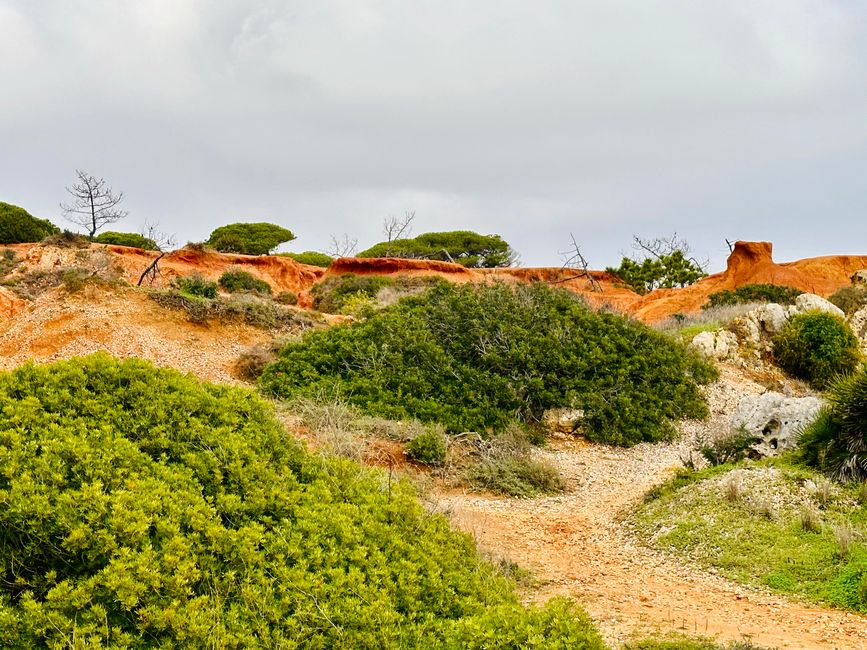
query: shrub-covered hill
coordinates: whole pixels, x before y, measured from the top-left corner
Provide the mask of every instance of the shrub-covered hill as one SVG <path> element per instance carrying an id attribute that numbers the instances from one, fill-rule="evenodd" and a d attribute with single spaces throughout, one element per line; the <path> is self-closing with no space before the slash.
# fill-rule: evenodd
<path id="1" fill-rule="evenodd" d="M 532 611 L 519 605 L 511 584 L 478 557 L 469 537 L 451 532 L 443 518 L 426 514 L 406 485 L 392 485 L 379 474 L 349 462 L 312 457 L 284 433 L 261 400 L 249 391 L 206 384 L 138 360 L 116 361 L 102 354 L 40 367 L 26 365 L 0 379 L 0 648 L 110 647 L 115 648 L 603 648 L 587 619 L 562 600 Z"/>
<path id="2" fill-rule="evenodd" d="M 541 284 L 513 287 L 503 284 L 458 286 L 443 284 L 369 316 L 366 320 L 313 333 L 286 346 L 261 377 L 265 389 L 278 396 L 331 394 L 336 391 L 372 414 L 399 419 L 409 417 L 442 423 L 452 432 L 500 430 L 516 419 L 537 422 L 547 408 L 570 407 L 584 410 L 583 431 L 591 440 L 624 445 L 667 438 L 674 434 L 673 419 L 705 416 L 708 410 L 698 386 L 716 377 L 714 368 L 677 342 L 633 320 L 611 313 L 594 311 L 573 294 Z"/>

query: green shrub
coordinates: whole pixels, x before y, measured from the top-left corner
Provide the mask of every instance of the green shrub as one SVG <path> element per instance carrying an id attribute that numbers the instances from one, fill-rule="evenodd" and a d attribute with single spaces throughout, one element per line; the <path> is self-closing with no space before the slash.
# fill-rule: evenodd
<path id="1" fill-rule="evenodd" d="M 698 450 L 708 463 L 712 466 L 717 466 L 742 460 L 746 457 L 752 445 L 761 440 L 742 426 L 732 431 L 708 441 L 704 441 L 699 445 Z"/>
<path id="2" fill-rule="evenodd" d="M 107 231 L 98 235 L 93 241 L 100 244 L 115 245 L 141 249 L 144 250 L 155 251 L 159 248 L 154 240 L 137 233 L 125 233 L 119 232 Z"/>
<path id="3" fill-rule="evenodd" d="M 58 228 L 46 220 L 35 218 L 22 208 L 6 203 L 0 202 L 0 244 L 31 243 L 38 242 L 49 236 L 60 232 Z"/>
<path id="4" fill-rule="evenodd" d="M 734 642 L 726 644 L 722 644 L 709 640 L 697 638 L 698 639 L 685 638 L 658 640 L 646 640 L 627 643 L 622 650 L 764 650 L 747 640 Z"/>
<path id="5" fill-rule="evenodd" d="M 205 298 L 216 298 L 217 292 L 217 283 L 206 279 L 198 273 L 195 272 L 187 276 L 178 276 L 172 280 L 172 285 L 182 293 L 187 295 Z"/>
<path id="6" fill-rule="evenodd" d="M 259 222 L 260 223 L 235 223 L 219 227 L 212 232 L 206 244 L 219 252 L 236 253 L 251 255 L 262 255 L 267 254 L 282 243 L 294 240 L 295 236 L 292 232 L 275 224 Z"/>
<path id="7" fill-rule="evenodd" d="M 118 362 L 102 354 L 46 366 L 27 365 L 0 376 L 0 504 L 0 646 L 14 650 L 49 647 L 410 648 L 605 648 L 585 614 L 561 600 L 539 609 L 521 607 L 511 582 L 478 556 L 469 536 L 452 531 L 445 517 L 427 514 L 406 482 L 384 491 L 382 474 L 343 460 L 310 456 L 274 419 L 265 403 L 248 390 L 212 385 L 136 360 Z"/>
<path id="8" fill-rule="evenodd" d="M 410 297 L 361 321 L 314 333 L 287 345 L 262 377 L 264 389 L 285 399 L 301 395 L 332 394 L 335 389 L 369 413 L 390 418 L 441 422 L 451 432 L 501 430 L 517 417 L 527 422 L 539 421 L 545 409 L 568 406 L 585 410 L 585 435 L 595 441 L 629 445 L 645 440 L 667 439 L 674 435 L 673 419 L 706 416 L 707 408 L 698 386 L 716 377 L 714 367 L 677 342 L 633 320 L 607 312 L 595 312 L 573 294 L 542 285 L 512 287 L 499 283 L 485 286 L 440 284 L 421 295 Z"/>
<path id="9" fill-rule="evenodd" d="M 708 302 L 701 308 L 709 309 L 727 305 L 731 305 L 751 303 L 775 303 L 785 305 L 794 304 L 796 298 L 803 293 L 801 290 L 791 287 L 780 285 L 756 283 L 744 285 L 734 290 L 727 290 L 711 293 L 708 297 Z"/>
<path id="10" fill-rule="evenodd" d="M 280 256 L 288 257 L 301 264 L 327 268 L 333 262 L 334 258 L 331 256 L 324 253 L 312 251 L 306 251 L 301 253 L 279 253 Z"/>
<path id="11" fill-rule="evenodd" d="M 832 384 L 826 394 L 828 404 L 819 414 L 816 420 L 807 427 L 799 438 L 799 452 L 802 459 L 809 465 L 832 475 L 839 480 L 867 480 L 867 369 L 863 368 L 858 372 Z"/>
<path id="12" fill-rule="evenodd" d="M 86 249 L 90 247 L 91 241 L 86 236 L 64 229 L 63 231 L 49 235 L 42 240 L 41 244 L 65 248 L 69 248 Z"/>
<path id="13" fill-rule="evenodd" d="M 841 309 L 848 315 L 854 313 L 867 304 L 867 285 L 848 285 L 839 289 L 827 299 Z"/>
<path id="14" fill-rule="evenodd" d="M 230 293 L 240 293 L 244 292 L 265 295 L 271 295 L 271 286 L 265 281 L 257 278 L 248 272 L 240 270 L 230 270 L 223 273 L 219 278 L 218 283 L 221 288 Z"/>
<path id="15" fill-rule="evenodd" d="M 296 305 L 298 302 L 298 297 L 296 293 L 292 291 L 280 291 L 274 298 L 275 302 L 285 305 Z"/>
<path id="16" fill-rule="evenodd" d="M 316 284 L 310 289 L 313 300 L 313 309 L 328 313 L 342 313 L 344 304 L 348 299 L 362 295 L 374 299 L 379 290 L 394 283 L 393 279 L 385 276 L 371 275 L 358 275 L 350 273 L 335 277 L 328 277 Z"/>
<path id="17" fill-rule="evenodd" d="M 816 388 L 823 388 L 838 375 L 852 372 L 857 367 L 859 360 L 858 340 L 845 322 L 841 318 L 828 313 L 816 312 L 796 315 L 790 319 L 774 340 L 773 352 L 776 363 L 789 374 L 807 381 Z"/>
<path id="18" fill-rule="evenodd" d="M 406 454 L 408 458 L 417 462 L 428 465 L 441 465 L 445 462 L 446 456 L 446 439 L 444 434 L 435 430 L 430 430 L 419 434 L 410 440 L 406 446 Z"/>
<path id="19" fill-rule="evenodd" d="M 478 268 L 483 267 L 489 268 L 510 266 L 514 262 L 515 254 L 509 245 L 498 235 L 483 235 L 470 231 L 440 232 L 426 233 L 410 239 L 397 239 L 390 242 L 382 242 L 357 254 L 359 258 L 389 257 L 427 259 L 452 262 L 468 267 Z"/>

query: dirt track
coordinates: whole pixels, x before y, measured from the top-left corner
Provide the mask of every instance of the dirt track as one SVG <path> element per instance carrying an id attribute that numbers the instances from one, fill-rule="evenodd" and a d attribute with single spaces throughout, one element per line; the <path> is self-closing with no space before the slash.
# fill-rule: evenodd
<path id="1" fill-rule="evenodd" d="M 483 549 L 532 570 L 542 584 L 526 596 L 529 601 L 543 601 L 558 594 L 572 597 L 588 610 L 609 642 L 617 648 L 623 641 L 661 631 L 678 631 L 732 641 L 747 637 L 759 645 L 780 648 L 854 649 L 867 647 L 867 618 L 842 611 L 800 605 L 781 596 L 750 590 L 637 545 L 622 522 L 620 515 L 678 467 L 687 443 L 639 446 L 627 451 L 564 441 L 545 452 L 570 484 L 568 494 L 529 500 L 486 497 L 468 494 L 441 495 L 438 506 L 449 512 L 455 525 L 472 534 Z M 729 402 L 750 385 L 723 383 L 712 390 L 713 423 L 725 417 Z M 691 434 L 697 425 L 693 423 L 686 427 Z"/>

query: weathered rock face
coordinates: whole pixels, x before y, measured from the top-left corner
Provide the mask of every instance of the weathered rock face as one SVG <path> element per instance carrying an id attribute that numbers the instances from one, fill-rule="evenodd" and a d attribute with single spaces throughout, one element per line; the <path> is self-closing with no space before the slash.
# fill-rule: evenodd
<path id="1" fill-rule="evenodd" d="M 701 332 L 693 338 L 691 345 L 707 358 L 718 360 L 725 360 L 735 358 L 738 353 L 738 339 L 734 333 L 726 330 L 720 330 L 712 332 Z"/>
<path id="2" fill-rule="evenodd" d="M 850 277 L 851 283 L 857 285 L 867 285 L 867 269 L 863 269 L 856 271 Z"/>
<path id="3" fill-rule="evenodd" d="M 542 423 L 544 427 L 552 431 L 562 433 L 572 433 L 579 427 L 584 417 L 584 411 L 579 409 L 569 408 L 554 408 L 544 412 L 542 418 Z"/>
<path id="4" fill-rule="evenodd" d="M 854 333 L 860 340 L 862 347 L 867 347 L 867 306 L 865 306 L 853 313 L 849 320 L 849 324 Z"/>
<path id="5" fill-rule="evenodd" d="M 813 311 L 818 311 L 833 314 L 843 318 L 845 317 L 844 312 L 838 307 L 829 301 L 814 294 L 805 293 L 798 296 L 795 302 L 793 313 L 805 313 Z"/>
<path id="6" fill-rule="evenodd" d="M 762 440 L 751 447 L 754 454 L 761 457 L 773 456 L 794 446 L 797 436 L 803 428 L 815 418 L 822 405 L 822 400 L 813 396 L 797 398 L 788 397 L 780 393 L 768 392 L 761 395 L 744 397 L 740 402 L 731 418 L 732 427 L 738 428 L 742 426 Z"/>

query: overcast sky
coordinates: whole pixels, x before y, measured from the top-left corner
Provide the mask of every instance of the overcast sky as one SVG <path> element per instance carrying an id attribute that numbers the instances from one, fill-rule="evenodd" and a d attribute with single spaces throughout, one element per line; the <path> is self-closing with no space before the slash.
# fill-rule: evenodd
<path id="1" fill-rule="evenodd" d="M 867 1 L 831 0 L 0 0 L 0 199 L 62 224 L 58 206 L 78 167 L 100 176 L 124 191 L 130 216 L 121 229 L 136 231 L 145 220 L 157 221 L 182 242 L 204 240 L 215 226 L 234 221 L 269 220 L 290 228 L 299 236 L 289 250 L 324 249 L 332 234 L 351 233 L 363 248 L 380 240 L 383 217 L 415 210 L 415 232 L 461 229 L 500 233 L 520 252 L 523 265 L 559 265 L 571 230 L 594 267 L 616 263 L 634 234 L 652 236 L 678 231 L 719 270 L 725 262 L 725 239 L 772 239 L 778 260 L 832 253 L 867 253 Z"/>

